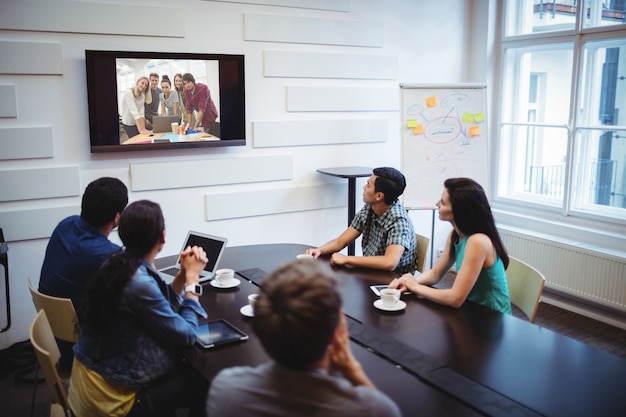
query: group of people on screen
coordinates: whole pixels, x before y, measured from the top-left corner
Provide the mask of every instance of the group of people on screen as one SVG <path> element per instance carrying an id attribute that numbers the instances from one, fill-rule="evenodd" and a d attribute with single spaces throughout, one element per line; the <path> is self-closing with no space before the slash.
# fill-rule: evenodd
<path id="1" fill-rule="evenodd" d="M 142 199 L 128 204 L 128 189 L 119 179 L 104 177 L 89 183 L 82 197 L 81 214 L 63 219 L 54 230 L 47 247 L 38 289 L 45 294 L 71 298 L 77 308 L 80 334 L 75 346 L 62 345 L 61 367 L 71 371 L 69 401 L 75 416 L 172 416 L 177 409 L 189 409 L 189 415 L 286 416 L 298 415 L 339 416 L 401 416 L 396 404 L 374 386 L 351 351 L 348 332 L 334 268 L 347 266 L 394 271 L 398 277 L 388 284 L 437 303 L 459 308 L 467 299 L 510 315 L 511 311 L 505 273 L 509 258 L 497 231 L 486 195 L 480 184 L 469 178 L 452 178 L 445 180 L 440 200 L 436 203 L 440 218 L 453 226 L 444 250 L 432 269 L 416 276 L 416 243 L 413 225 L 399 199 L 407 185 L 403 174 L 392 167 L 375 168 L 363 188 L 364 205 L 345 231 L 323 245 L 306 250 L 314 259 L 297 259 L 278 268 L 263 280 L 254 308 L 253 331 L 272 361 L 256 367 L 242 366 L 223 370 L 209 382 L 186 360 L 185 351 L 193 346 L 199 321 L 208 318 L 195 288 L 207 259 L 202 247 L 186 247 L 180 256 L 181 270 L 169 285 L 161 279 L 154 262 L 166 241 L 165 219 L 158 203 Z M 441 289 L 433 287 L 456 262 L 456 276 L 451 288 Z M 340 252 L 361 235 L 362 255 L 349 257 Z M 107 239 L 115 227 L 124 247 L 119 247 Z M 320 262 L 320 255 L 330 261 Z"/>
<path id="2" fill-rule="evenodd" d="M 149 76 L 142 76 L 137 79 L 134 86 L 123 93 L 121 103 L 121 122 L 127 136 L 131 138 L 139 134 L 152 134 L 153 116 L 180 116 L 179 123 L 195 130 L 202 128 L 208 132 L 210 124 L 216 121 L 218 117 L 218 112 L 207 85 L 196 81 L 191 73 L 175 74 L 173 84 L 168 75 L 162 75 L 159 88 L 159 74 L 150 72 Z"/>

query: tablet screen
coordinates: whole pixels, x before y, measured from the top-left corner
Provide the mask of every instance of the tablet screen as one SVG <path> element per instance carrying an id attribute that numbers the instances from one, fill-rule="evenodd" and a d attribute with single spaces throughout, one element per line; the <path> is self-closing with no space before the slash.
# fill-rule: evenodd
<path id="1" fill-rule="evenodd" d="M 224 344 L 236 342 L 248 339 L 248 335 L 224 319 L 221 319 L 199 324 L 197 331 L 196 339 L 199 345 L 205 348 L 209 348 Z"/>

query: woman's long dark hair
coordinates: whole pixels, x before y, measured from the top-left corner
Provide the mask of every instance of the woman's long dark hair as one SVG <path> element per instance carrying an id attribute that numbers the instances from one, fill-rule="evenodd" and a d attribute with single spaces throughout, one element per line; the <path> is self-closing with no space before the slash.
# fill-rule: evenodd
<path id="1" fill-rule="evenodd" d="M 88 282 L 78 313 L 80 324 L 95 331 L 103 330 L 108 323 L 108 319 L 118 305 L 123 291 L 141 264 L 143 259 L 155 246 L 161 238 L 164 227 L 164 219 L 160 206 L 156 203 L 146 200 L 141 200 L 130 204 L 122 213 L 119 222 L 118 233 L 124 245 L 123 249 L 110 255 L 93 277 Z"/>
<path id="2" fill-rule="evenodd" d="M 496 252 L 504 264 L 505 269 L 508 267 L 509 259 L 507 252 L 497 230 L 488 200 L 482 186 L 470 178 L 449 178 L 443 183 L 449 195 L 454 221 L 458 229 L 466 235 L 477 233 L 483 233 L 489 237 L 495 248 Z M 455 229 L 452 236 L 451 249 L 454 254 L 454 242 L 458 241 L 459 237 Z"/>

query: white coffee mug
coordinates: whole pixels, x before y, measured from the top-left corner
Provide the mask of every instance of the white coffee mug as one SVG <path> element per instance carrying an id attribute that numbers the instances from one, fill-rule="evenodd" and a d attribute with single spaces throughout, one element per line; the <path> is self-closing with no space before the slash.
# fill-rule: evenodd
<path id="1" fill-rule="evenodd" d="M 380 290 L 380 294 L 383 306 L 388 307 L 394 307 L 400 299 L 400 290 L 396 289 L 388 288 Z"/>
<path id="2" fill-rule="evenodd" d="M 248 297 L 248 302 L 251 308 L 253 309 L 254 307 L 254 305 L 259 295 L 260 294 L 250 294 Z"/>
<path id="3" fill-rule="evenodd" d="M 232 279 L 233 281 L 234 277 L 234 271 L 233 269 L 223 268 L 225 269 L 220 269 L 216 271 L 215 275 L 215 279 L 222 285 L 229 284 Z"/>
<path id="4" fill-rule="evenodd" d="M 171 125 L 171 132 L 175 134 L 178 133 L 178 128 L 179 124 L 176 122 L 172 122 Z"/>

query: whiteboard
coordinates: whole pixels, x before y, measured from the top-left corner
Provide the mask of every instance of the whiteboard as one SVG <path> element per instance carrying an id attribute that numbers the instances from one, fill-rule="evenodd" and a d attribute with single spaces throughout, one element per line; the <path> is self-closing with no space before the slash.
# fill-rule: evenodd
<path id="1" fill-rule="evenodd" d="M 470 177 L 482 185 L 484 189 L 488 190 L 488 142 L 486 88 L 485 84 L 425 85 L 401 84 L 402 100 L 402 170 L 408 183 L 403 194 L 403 205 L 408 209 L 420 209 L 434 206 L 441 196 L 444 180 L 451 177 Z"/>

